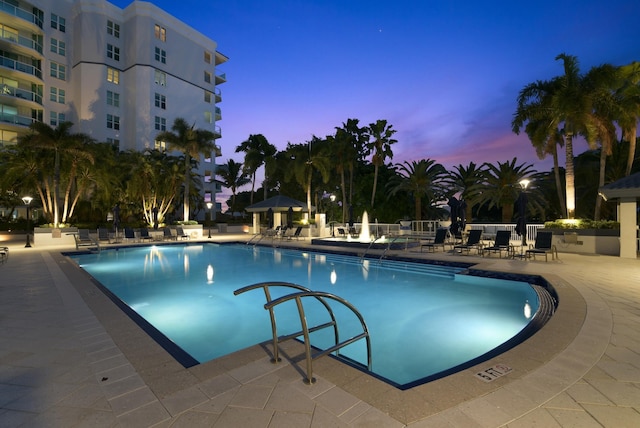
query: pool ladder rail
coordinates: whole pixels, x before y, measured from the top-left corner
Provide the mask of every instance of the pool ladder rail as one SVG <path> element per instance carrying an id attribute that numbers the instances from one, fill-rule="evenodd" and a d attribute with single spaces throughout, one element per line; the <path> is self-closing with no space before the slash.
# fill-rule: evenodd
<path id="1" fill-rule="evenodd" d="M 305 349 L 307 378 L 303 381 L 307 384 L 314 384 L 312 361 L 325 355 L 332 353 L 339 357 L 339 350 L 343 347 L 351 344 L 361 339 L 365 339 L 367 351 L 367 368 L 370 372 L 372 366 L 371 357 L 371 346 L 368 328 L 361 314 L 352 304 L 338 296 L 327 292 L 313 291 L 300 285 L 286 282 L 263 282 L 247 286 L 234 291 L 235 296 L 253 290 L 262 288 L 265 295 L 266 301 L 264 308 L 269 311 L 272 331 L 273 349 L 273 357 L 271 361 L 275 364 L 280 361 L 278 343 L 303 336 Z M 334 313 L 327 300 L 333 300 L 345 306 L 353 312 L 361 323 L 363 332 L 341 342 L 340 343 L 338 324 Z M 280 304 L 291 300 L 295 300 L 302 328 L 300 331 L 282 336 L 278 336 L 274 308 Z M 315 326 L 308 326 L 303 303 L 303 298 L 311 297 L 322 303 L 332 320 Z M 311 351 L 310 334 L 329 327 L 333 327 L 335 344 L 327 349 L 321 350 L 313 356 Z M 272 300 L 270 290 L 273 286 L 290 288 L 298 291 Z"/>

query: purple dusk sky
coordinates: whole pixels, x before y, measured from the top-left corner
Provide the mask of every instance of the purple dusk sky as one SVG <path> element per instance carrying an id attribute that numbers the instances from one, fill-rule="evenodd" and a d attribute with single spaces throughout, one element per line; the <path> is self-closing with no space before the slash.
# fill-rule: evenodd
<path id="1" fill-rule="evenodd" d="M 515 136 L 510 129 L 519 89 L 531 82 L 563 74 L 562 62 L 553 60 L 560 52 L 578 56 L 582 72 L 602 63 L 621 65 L 640 59 L 640 6 L 636 0 L 515 1 L 325 0 L 228 0 L 207 2 L 192 0 L 152 0 L 154 4 L 217 42 L 219 51 L 230 58 L 218 71 L 226 73 L 227 82 L 220 86 L 223 95 L 220 145 L 224 155 L 216 160 L 220 164 L 231 158 L 242 162 L 242 154 L 235 154 L 235 147 L 251 134 L 261 133 L 280 150 L 290 143 L 304 143 L 313 136 L 326 137 L 349 118 L 358 118 L 362 126 L 383 118 L 396 128 L 393 163 L 432 158 L 449 168 L 459 164 L 506 161 L 516 156 L 519 162 L 533 163 L 540 172 L 551 169 L 551 158 L 540 162 L 526 135 Z M 109 0 L 121 8 L 129 5 L 131 0 Z M 576 155 L 587 148 L 585 142 L 576 144 Z"/>

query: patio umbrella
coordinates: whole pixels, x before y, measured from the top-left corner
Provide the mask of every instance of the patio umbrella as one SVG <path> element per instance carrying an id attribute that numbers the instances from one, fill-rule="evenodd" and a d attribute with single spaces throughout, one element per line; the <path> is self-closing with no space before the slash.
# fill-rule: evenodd
<path id="1" fill-rule="evenodd" d="M 267 220 L 268 228 L 271 229 L 273 228 L 274 224 L 273 213 L 273 209 L 271 208 L 270 207 L 267 211 Z"/>
<path id="2" fill-rule="evenodd" d="M 155 205 L 152 211 L 153 217 L 153 226 L 154 230 L 157 230 L 159 225 L 158 222 L 158 209 Z"/>
<path id="3" fill-rule="evenodd" d="M 116 204 L 113 209 L 113 225 L 115 230 L 117 231 L 120 221 L 119 212 L 120 214 L 120 209 L 119 204 Z"/>
<path id="4" fill-rule="evenodd" d="M 293 207 L 290 206 L 288 210 L 287 225 L 288 228 L 291 229 L 293 228 Z"/>
<path id="5" fill-rule="evenodd" d="M 450 216 L 451 222 L 450 229 L 451 233 L 455 236 L 459 234 L 460 227 L 458 222 L 459 210 L 459 206 L 460 204 L 456 197 L 450 197 L 447 204 L 449 205 L 450 209 Z"/>
<path id="6" fill-rule="evenodd" d="M 460 220 L 460 229 L 463 231 L 466 225 L 466 209 L 467 205 L 465 201 L 460 199 L 459 203 L 458 212 L 458 216 Z"/>
<path id="7" fill-rule="evenodd" d="M 525 246 L 527 245 L 526 240 L 527 229 L 526 214 L 527 202 L 528 202 L 526 194 L 523 190 L 519 195 L 515 205 L 518 212 L 519 217 L 515 229 L 516 233 L 522 237 L 522 245 Z"/>

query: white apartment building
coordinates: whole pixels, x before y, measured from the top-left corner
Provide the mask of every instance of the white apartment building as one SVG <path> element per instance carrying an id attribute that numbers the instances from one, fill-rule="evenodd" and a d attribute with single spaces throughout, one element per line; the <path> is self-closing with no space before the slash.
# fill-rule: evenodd
<path id="1" fill-rule="evenodd" d="M 182 117 L 200 129 L 210 130 L 220 138 L 221 134 L 217 121 L 221 120 L 221 111 L 217 104 L 223 100 L 218 86 L 226 81 L 225 74 L 217 72 L 217 66 L 227 61 L 227 57 L 217 51 L 217 43 L 148 2 L 135 1 L 123 10 L 105 0 L 0 0 L 0 145 L 15 144 L 19 135 L 26 133 L 32 121 L 42 121 L 54 127 L 64 120 L 74 122 L 73 132 L 82 132 L 101 142 L 110 142 L 125 150 L 163 149 L 165 144 L 154 140 L 159 131 L 169 130 L 175 118 Z M 221 190 L 215 179 L 216 157 L 222 154 L 217 145 L 215 152 L 200 159 L 198 172 L 203 180 L 203 202 L 215 201 L 215 194 Z"/>

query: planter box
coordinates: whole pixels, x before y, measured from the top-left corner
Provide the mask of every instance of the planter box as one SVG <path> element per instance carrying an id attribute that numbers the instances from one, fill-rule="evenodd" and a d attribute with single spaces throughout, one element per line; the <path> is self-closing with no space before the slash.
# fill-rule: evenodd
<path id="1" fill-rule="evenodd" d="M 620 231 L 617 229 L 540 229 L 553 232 L 553 242 L 556 246 L 559 252 L 607 255 L 620 256 Z M 570 234 L 577 233 L 577 240 L 569 238 L 565 240 L 565 233 Z"/>
<path id="2" fill-rule="evenodd" d="M 74 227 L 54 229 L 55 228 L 39 228 L 34 228 L 33 241 L 33 246 L 55 246 L 62 245 L 75 247 L 75 242 L 73 234 L 77 233 L 78 229 Z"/>

